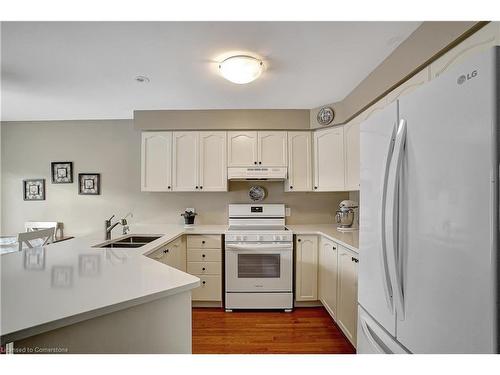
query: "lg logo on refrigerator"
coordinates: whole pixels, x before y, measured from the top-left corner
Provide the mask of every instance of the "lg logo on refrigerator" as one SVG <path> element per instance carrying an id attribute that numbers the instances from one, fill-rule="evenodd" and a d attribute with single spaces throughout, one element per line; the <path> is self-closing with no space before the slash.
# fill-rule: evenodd
<path id="1" fill-rule="evenodd" d="M 463 75 L 460 75 L 457 80 L 457 83 L 460 85 L 471 79 L 475 78 L 478 74 L 477 70 L 475 70 L 471 72 Z"/>

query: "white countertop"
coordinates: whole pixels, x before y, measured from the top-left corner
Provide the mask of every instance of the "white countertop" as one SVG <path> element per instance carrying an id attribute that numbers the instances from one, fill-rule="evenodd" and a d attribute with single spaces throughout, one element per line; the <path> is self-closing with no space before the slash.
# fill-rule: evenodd
<path id="1" fill-rule="evenodd" d="M 131 234 L 158 234 L 162 237 L 140 248 L 120 249 L 92 248 L 97 244 L 104 242 L 102 233 L 95 234 L 52 244 L 33 252 L 28 250 L 5 254 L 0 257 L 1 267 L 1 315 L 0 334 L 10 340 L 27 337 L 50 330 L 192 289 L 199 285 L 200 279 L 142 255 L 152 252 L 160 246 L 184 234 L 217 234 L 226 232 L 227 226 L 197 226 L 187 229 L 180 225 L 166 225 L 141 225 L 131 226 Z"/>
<path id="2" fill-rule="evenodd" d="M 338 231 L 336 226 L 332 224 L 312 224 L 308 225 L 286 225 L 295 235 L 300 234 L 304 235 L 308 234 L 315 235 L 321 235 L 326 237 L 335 242 L 359 254 L 359 231 L 342 232 Z"/>
<path id="3" fill-rule="evenodd" d="M 129 234 L 142 235 L 162 235 L 160 238 L 140 248 L 122 249 L 93 248 L 104 241 L 102 232 L 49 245 L 28 257 L 29 250 L 5 254 L 0 257 L 1 269 L 1 317 L 0 334 L 9 340 L 20 339 L 95 317 L 189 290 L 199 286 L 200 279 L 144 256 L 166 243 L 184 234 L 225 234 L 228 225 L 197 225 L 191 228 L 186 228 L 182 225 L 158 224 L 132 226 Z M 356 252 L 358 251 L 358 232 L 340 233 L 333 224 L 313 224 L 309 225 L 286 225 L 295 234 L 313 234 L 322 235 Z"/>

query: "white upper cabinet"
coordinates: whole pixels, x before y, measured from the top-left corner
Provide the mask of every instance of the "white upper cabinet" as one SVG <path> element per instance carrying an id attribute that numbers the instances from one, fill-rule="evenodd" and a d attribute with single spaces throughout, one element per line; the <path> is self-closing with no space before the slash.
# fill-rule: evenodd
<path id="1" fill-rule="evenodd" d="M 354 191 L 359 190 L 360 186 L 360 123 L 355 119 L 344 126 L 344 136 L 345 158 L 345 190 Z"/>
<path id="2" fill-rule="evenodd" d="M 269 167 L 287 167 L 287 131 L 258 131 L 258 165 Z"/>
<path id="3" fill-rule="evenodd" d="M 468 57 L 490 48 L 496 45 L 500 45 L 500 22 L 491 22 L 465 40 L 442 56 L 430 65 L 431 69 L 431 77 L 436 78 L 444 72 L 450 67 Z"/>
<path id="4" fill-rule="evenodd" d="M 228 141 L 228 167 L 246 167 L 259 164 L 258 163 L 257 131 L 230 131 L 227 133 Z"/>
<path id="5" fill-rule="evenodd" d="M 199 146 L 199 132 L 187 131 L 185 132 L 173 132 L 173 144 L 172 175 L 173 173 L 172 185 L 174 191 L 193 191 L 198 190 L 198 180 Z"/>
<path id="6" fill-rule="evenodd" d="M 203 191 L 227 191 L 227 183 L 226 132 L 220 131 L 199 132 L 199 189 Z"/>
<path id="7" fill-rule="evenodd" d="M 429 82 L 430 78 L 430 67 L 426 67 L 418 73 L 394 89 L 384 97 L 385 101 L 384 107 L 385 106 L 392 103 L 397 100 L 401 97 L 406 95 L 428 82 Z M 364 118 L 360 118 L 360 122 L 362 122 L 370 116 L 365 116 Z"/>
<path id="8" fill-rule="evenodd" d="M 142 132 L 141 160 L 141 191 L 171 191 L 171 169 L 172 147 L 172 132 Z"/>
<path id="9" fill-rule="evenodd" d="M 312 191 L 312 148 L 311 133 L 307 131 L 297 131 L 295 132 L 288 132 L 288 179 L 285 183 L 285 191 Z"/>
<path id="10" fill-rule="evenodd" d="M 257 165 L 268 167 L 287 167 L 287 131 L 230 131 L 228 134 L 228 167 L 249 167 Z"/>
<path id="11" fill-rule="evenodd" d="M 326 130 L 316 131 L 314 134 L 314 191 L 343 191 L 345 187 L 344 143 L 343 126 L 338 126 Z"/>

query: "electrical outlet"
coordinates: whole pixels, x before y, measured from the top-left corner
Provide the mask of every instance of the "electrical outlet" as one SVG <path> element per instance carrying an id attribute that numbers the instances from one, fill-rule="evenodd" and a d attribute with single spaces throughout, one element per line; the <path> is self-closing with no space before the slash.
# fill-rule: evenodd
<path id="1" fill-rule="evenodd" d="M 195 213 L 195 211 L 196 213 L 195 208 L 186 208 L 185 211 L 191 212 Z"/>
<path id="2" fill-rule="evenodd" d="M 285 216 L 287 217 L 291 216 L 291 209 L 290 207 L 286 207 L 285 212 Z"/>

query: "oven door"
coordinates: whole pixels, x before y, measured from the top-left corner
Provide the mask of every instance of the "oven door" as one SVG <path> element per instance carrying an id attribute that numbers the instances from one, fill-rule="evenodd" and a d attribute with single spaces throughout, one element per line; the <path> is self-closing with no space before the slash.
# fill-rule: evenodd
<path id="1" fill-rule="evenodd" d="M 260 243 L 256 244 L 244 243 L 246 244 L 234 244 L 226 243 L 225 259 L 226 269 L 226 292 L 292 292 L 292 271 L 293 265 L 292 258 L 293 248 L 292 244 L 277 243 L 269 244 Z"/>

